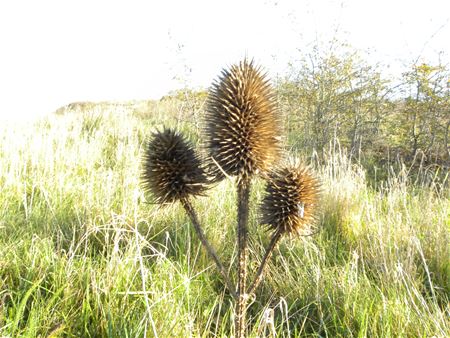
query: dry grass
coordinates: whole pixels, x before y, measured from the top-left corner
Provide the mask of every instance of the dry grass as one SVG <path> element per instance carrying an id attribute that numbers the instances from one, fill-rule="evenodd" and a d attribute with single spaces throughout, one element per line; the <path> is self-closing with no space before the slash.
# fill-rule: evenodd
<path id="1" fill-rule="evenodd" d="M 120 105 L 110 112 L 94 105 L 89 111 L 56 115 L 31 125 L 1 126 L 0 132 L 0 336 L 134 337 L 141 336 L 229 336 L 233 334 L 232 303 L 212 262 L 208 260 L 180 206 L 161 209 L 147 203 L 139 185 L 140 158 L 145 138 L 157 127 L 164 125 L 178 128 L 197 143 L 197 126 L 183 110 L 168 110 L 173 103 L 162 102 L 151 107 L 153 114 L 130 111 Z M 267 277 L 249 310 L 251 335 L 354 337 L 445 337 L 450 330 L 449 315 L 449 191 L 438 185 L 419 186 L 412 184 L 406 171 L 399 172 L 374 188 L 369 187 L 365 171 L 358 165 L 352 164 L 344 152 L 332 146 L 326 164 L 314 166 L 323 181 L 322 211 L 316 235 L 295 240 L 283 239 L 271 262 Z M 236 250 L 234 243 L 235 195 L 232 182 L 224 181 L 195 203 L 208 236 L 226 262 L 235 260 Z M 252 260 L 259 260 L 269 236 L 257 224 L 257 216 L 253 211 L 250 226 Z M 250 203 L 256 203 L 262 199 L 263 182 L 256 182 Z"/>

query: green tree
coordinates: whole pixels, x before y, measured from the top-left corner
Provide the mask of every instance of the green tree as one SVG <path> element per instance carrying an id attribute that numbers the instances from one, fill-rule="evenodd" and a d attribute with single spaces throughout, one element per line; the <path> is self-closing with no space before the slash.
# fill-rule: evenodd
<path id="1" fill-rule="evenodd" d="M 297 66 L 292 65 L 288 76 L 281 80 L 279 86 L 280 101 L 285 112 L 290 135 L 294 135 L 296 146 L 309 150 L 316 150 L 320 153 L 335 137 L 356 156 L 365 146 L 370 145 L 377 139 L 382 121 L 386 111 L 386 99 L 387 87 L 377 67 L 368 65 L 355 51 L 349 51 L 339 54 L 332 50 L 322 51 L 316 47 L 307 57 L 299 61 Z"/>
<path id="2" fill-rule="evenodd" d="M 397 114 L 393 116 L 398 122 L 393 124 L 397 127 L 398 133 L 398 137 L 394 140 L 397 142 L 396 146 L 404 151 L 409 158 L 413 158 L 420 152 L 426 156 L 428 162 L 437 162 L 448 161 L 450 153 L 449 140 L 450 116 L 450 99 L 449 82 L 450 76 L 448 68 L 442 65 L 433 66 L 426 63 L 417 65 L 413 65 L 410 70 L 403 74 L 404 84 L 402 89 L 403 99 L 399 107 Z"/>

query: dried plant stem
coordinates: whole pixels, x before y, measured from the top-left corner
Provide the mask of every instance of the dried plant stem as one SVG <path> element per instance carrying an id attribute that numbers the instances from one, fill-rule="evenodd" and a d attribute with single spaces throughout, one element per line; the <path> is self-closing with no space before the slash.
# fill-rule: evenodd
<path id="1" fill-rule="evenodd" d="M 282 235 L 282 231 L 276 231 L 273 235 L 270 242 L 265 251 L 265 253 L 258 270 L 256 274 L 253 282 L 250 287 L 248 291 L 249 296 L 250 295 L 255 292 L 255 291 L 264 277 L 264 272 L 268 262 Z"/>
<path id="2" fill-rule="evenodd" d="M 238 247 L 238 300 L 236 306 L 236 319 L 235 321 L 236 337 L 246 337 L 246 310 L 248 298 L 246 292 L 247 266 L 247 234 L 248 230 L 247 229 L 249 209 L 249 204 L 250 180 L 243 180 L 238 183 L 237 193 L 238 191 L 238 223 L 237 227 Z"/>
<path id="3" fill-rule="evenodd" d="M 200 240 L 200 241 L 216 264 L 217 268 L 221 274 L 228 289 L 230 293 L 234 299 L 238 299 L 237 293 L 233 284 L 229 278 L 228 274 L 225 268 L 221 262 L 215 250 L 211 245 L 207 239 L 205 234 L 201 226 L 196 213 L 192 205 L 189 200 L 185 198 L 180 200 L 182 204 L 189 217 Z"/>

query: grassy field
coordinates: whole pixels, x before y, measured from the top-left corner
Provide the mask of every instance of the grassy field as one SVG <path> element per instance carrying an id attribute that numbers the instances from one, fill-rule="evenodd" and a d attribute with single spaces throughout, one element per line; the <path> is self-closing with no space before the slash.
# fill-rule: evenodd
<path id="1" fill-rule="evenodd" d="M 132 109 L 122 105 L 86 106 L 84 110 L 55 114 L 34 123 L 0 126 L 0 337 L 229 337 L 233 335 L 233 304 L 231 296 L 225 291 L 220 275 L 206 255 L 181 207 L 177 204 L 159 210 L 140 189 L 141 156 L 146 137 L 156 128 L 164 125 L 179 128 L 194 142 L 199 142 L 197 117 L 185 113 L 189 110 L 167 100 Z M 421 185 L 411 178 L 406 168 L 390 174 L 388 180 L 370 185 L 364 168 L 351 162 L 338 145 L 331 145 L 325 161 L 311 163 L 324 184 L 317 234 L 309 237 L 284 239 L 273 257 L 265 280 L 249 310 L 251 336 L 310 337 L 445 337 L 450 331 L 450 262 L 449 258 L 450 194 L 447 186 L 433 182 Z M 236 251 L 234 226 L 236 205 L 233 182 L 226 181 L 211 189 L 208 196 L 196 200 L 195 204 L 208 236 L 233 273 Z M 250 267 L 254 274 L 269 236 L 258 223 L 255 210 L 251 215 L 251 256 L 254 262 Z M 262 198 L 263 181 L 254 184 L 251 203 L 254 207 Z"/>

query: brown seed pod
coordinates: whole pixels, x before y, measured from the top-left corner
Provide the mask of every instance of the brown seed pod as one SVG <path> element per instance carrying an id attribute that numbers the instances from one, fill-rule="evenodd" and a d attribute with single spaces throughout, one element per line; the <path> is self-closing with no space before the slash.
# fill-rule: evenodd
<path id="1" fill-rule="evenodd" d="M 231 176 L 236 175 L 240 178 L 247 178 L 260 172 L 267 172 L 269 168 L 278 157 L 280 149 L 280 132 L 279 113 L 277 108 L 273 89 L 268 80 L 259 67 L 255 67 L 252 61 L 245 60 L 222 71 L 221 76 L 213 83 L 207 100 L 206 117 L 206 133 L 207 139 L 206 146 L 209 154 L 213 159 L 212 172 L 216 179 L 223 178 L 223 172 Z"/>
<path id="2" fill-rule="evenodd" d="M 266 195 L 261 204 L 262 224 L 266 224 L 272 230 L 291 234 L 295 233 L 300 234 L 305 234 L 305 230 L 315 221 L 319 192 L 319 182 L 306 167 L 296 164 L 291 164 L 274 171 L 270 174 L 269 181 L 266 188 Z"/>
<path id="3" fill-rule="evenodd" d="M 207 188 L 207 180 L 199 158 L 195 152 L 193 147 L 183 136 L 171 129 L 164 129 L 153 134 L 147 145 L 143 158 L 143 169 L 141 177 L 143 184 L 143 188 L 153 194 L 156 203 L 170 203 L 191 196 L 195 196 L 202 195 Z"/>

